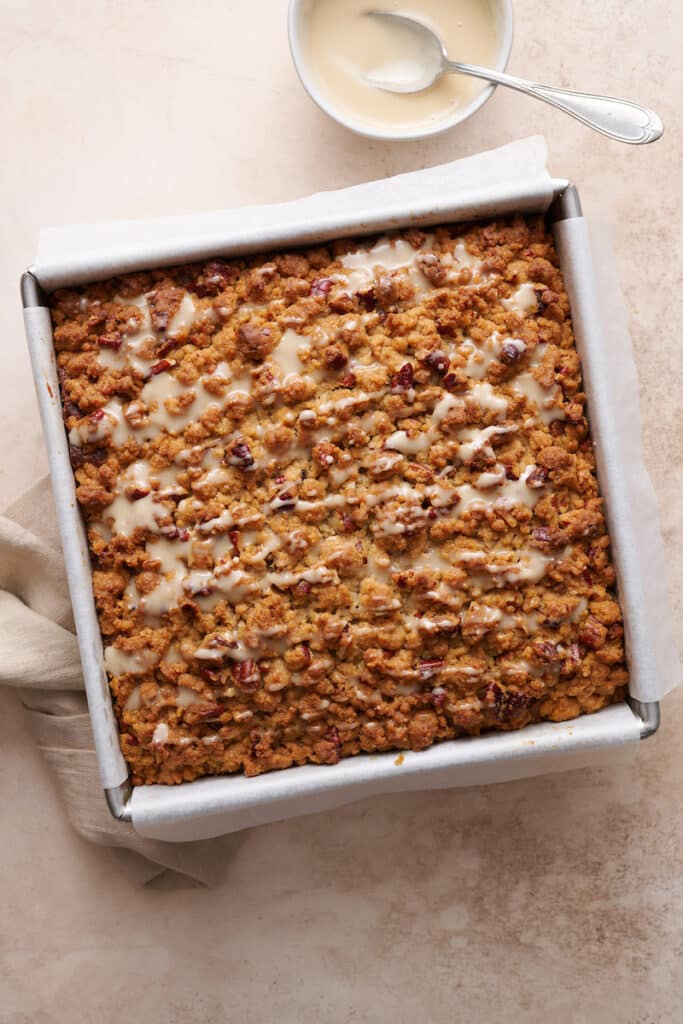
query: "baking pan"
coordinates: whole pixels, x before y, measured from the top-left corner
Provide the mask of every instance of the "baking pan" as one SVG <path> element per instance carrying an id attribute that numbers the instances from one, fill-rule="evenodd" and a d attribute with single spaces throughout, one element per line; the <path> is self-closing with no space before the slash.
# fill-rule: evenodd
<path id="1" fill-rule="evenodd" d="M 90 560 L 84 526 L 77 503 L 61 409 L 50 316 L 45 293 L 36 274 L 31 269 L 23 275 L 21 288 L 27 337 L 46 444 L 100 772 L 111 815 L 132 824 L 142 835 L 173 841 L 206 838 L 253 825 L 330 808 L 377 793 L 471 785 L 496 782 L 596 763 L 616 748 L 632 747 L 658 730 L 660 717 L 659 702 L 629 696 L 628 701 L 568 722 L 535 724 L 522 730 L 447 741 L 420 752 L 361 754 L 332 766 L 305 765 L 250 778 L 242 776 L 209 777 L 175 786 L 152 785 L 132 788 L 120 747 L 103 657 L 103 647 L 93 597 Z M 234 247 L 227 241 L 175 253 L 165 264 L 216 254 L 228 255 L 305 244 L 331 237 L 375 233 L 389 229 L 482 217 L 482 210 L 452 210 L 437 201 L 419 211 L 380 211 L 361 219 L 351 210 L 346 221 L 337 217 L 332 229 L 290 228 L 284 238 L 281 226 L 269 237 L 260 224 L 252 242 L 242 236 Z M 494 212 L 545 212 L 554 229 L 571 303 L 576 337 L 585 377 L 600 376 L 600 361 L 593 358 L 596 350 L 595 324 L 588 328 L 591 310 L 590 273 L 573 289 L 573 273 L 558 236 L 569 221 L 580 237 L 572 251 L 590 253 L 577 189 L 561 178 L 552 182 L 552 203 L 532 204 L 508 190 Z M 628 530 L 624 533 L 615 502 L 605 501 L 625 625 L 627 658 L 631 674 L 636 668 L 640 679 L 651 670 L 646 638 L 640 626 L 637 599 L 643 566 L 631 557 Z M 588 401 L 587 410 L 598 457 L 598 476 L 603 494 L 612 493 L 614 459 L 600 459 L 601 446 L 613 444 L 609 420 L 600 404 Z M 100 276 L 111 276 L 125 269 L 112 261 Z M 68 284 L 92 282 L 93 274 L 85 277 L 72 276 Z"/>

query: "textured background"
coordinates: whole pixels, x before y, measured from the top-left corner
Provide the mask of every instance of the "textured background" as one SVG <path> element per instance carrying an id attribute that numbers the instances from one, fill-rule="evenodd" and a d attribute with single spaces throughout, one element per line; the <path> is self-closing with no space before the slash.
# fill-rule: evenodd
<path id="1" fill-rule="evenodd" d="M 132 888 L 108 852 L 84 845 L 69 829 L 46 772 L 23 730 L 15 697 L 0 693 L 0 803 L 4 836 L 0 885 L 0 1015 L 1 1024 L 242 1022 L 472 1021 L 574 1024 L 676 1024 L 683 1019 L 683 873 L 681 783 L 678 731 L 683 724 L 683 691 L 665 701 L 663 729 L 640 749 L 635 764 L 479 789 L 372 799 L 336 812 L 254 830 L 228 841 L 224 881 L 213 891 Z M 683 448 L 680 331 L 676 316 L 681 288 L 680 120 L 682 8 L 659 0 L 576 0 L 519 0 L 511 70 L 561 85 L 629 95 L 657 107 L 669 131 L 655 147 L 631 150 L 609 142 L 542 106 L 502 91 L 467 125 L 428 143 L 380 144 L 357 139 L 324 118 L 301 91 L 288 58 L 284 0 L 199 0 L 190 8 L 179 0 L 61 0 L 0 0 L 0 128 L 5 145 L 0 171 L 4 231 L 0 262 L 5 358 L 0 385 L 3 448 L 0 495 L 4 505 L 46 471 L 17 298 L 18 273 L 31 261 L 40 225 L 183 212 L 289 197 L 436 163 L 538 131 L 549 138 L 551 172 L 578 182 L 587 214 L 616 225 L 619 268 L 628 303 L 639 371 L 647 459 L 661 503 L 677 624 L 681 624 Z"/>

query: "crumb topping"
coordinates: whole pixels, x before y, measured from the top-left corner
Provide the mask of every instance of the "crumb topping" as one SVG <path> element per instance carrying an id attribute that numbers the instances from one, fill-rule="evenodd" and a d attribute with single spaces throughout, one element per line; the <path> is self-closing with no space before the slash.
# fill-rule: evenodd
<path id="1" fill-rule="evenodd" d="M 247 260 L 220 260 L 128 276 L 53 296 L 52 314 L 66 430 L 93 561 L 94 590 L 123 750 L 135 783 L 174 783 L 208 774 L 242 771 L 249 775 L 306 762 L 325 764 L 361 752 L 424 748 L 436 741 L 544 720 L 563 721 L 622 698 L 626 681 L 622 626 L 566 294 L 551 238 L 538 217 L 469 226 L 450 226 Z"/>

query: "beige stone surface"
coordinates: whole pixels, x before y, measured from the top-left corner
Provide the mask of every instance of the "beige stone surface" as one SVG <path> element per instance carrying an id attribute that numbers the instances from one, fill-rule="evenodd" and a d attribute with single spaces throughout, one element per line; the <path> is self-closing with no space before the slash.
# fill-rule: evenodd
<path id="1" fill-rule="evenodd" d="M 2 868 L 0 875 L 0 1018 L 1 1024 L 245 1022 L 433 1022 L 593 1024 L 675 1024 L 683 1019 L 683 872 L 680 740 L 683 693 L 665 701 L 663 729 L 639 750 L 636 763 L 472 790 L 375 798 L 335 812 L 253 830 L 229 842 L 223 882 L 214 891 L 132 888 L 108 852 L 87 846 L 70 831 L 45 769 L 26 737 L 16 698 L 0 693 Z M 551 171 L 577 181 L 588 214 L 616 225 L 619 266 L 629 308 L 641 382 L 646 456 L 661 501 L 677 626 L 681 627 L 683 455 L 680 318 L 682 248 L 680 186 L 683 12 L 664 0 L 518 1 L 512 70 L 558 84 L 630 95 L 656 106 L 670 130 L 654 148 L 630 149 L 611 143 L 541 105 L 501 91 L 470 123 L 428 143 L 380 144 L 358 139 L 324 118 L 300 89 L 288 57 L 284 0 L 180 1 L 6 0 L 0 5 L 3 238 L 0 256 L 4 360 L 0 381 L 2 436 L 0 497 L 5 504 L 43 473 L 45 464 L 16 295 L 19 273 L 31 260 L 40 225 L 191 211 L 288 197 L 439 162 L 537 131 L 548 135 Z"/>

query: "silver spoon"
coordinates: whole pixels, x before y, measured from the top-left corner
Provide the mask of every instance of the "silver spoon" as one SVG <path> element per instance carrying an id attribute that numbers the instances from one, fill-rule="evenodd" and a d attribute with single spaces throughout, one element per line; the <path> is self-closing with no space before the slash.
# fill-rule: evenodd
<path id="1" fill-rule="evenodd" d="M 654 142 L 662 136 L 664 128 L 659 116 L 647 107 L 622 99 L 549 87 L 487 68 L 450 60 L 443 42 L 432 30 L 415 19 L 388 11 L 372 10 L 367 15 L 391 24 L 393 28 L 409 35 L 417 62 L 400 62 L 396 67 L 397 75 L 378 75 L 379 69 L 364 76 L 364 80 L 372 86 L 394 93 L 415 93 L 427 89 L 446 72 L 466 74 L 508 87 L 546 102 L 572 116 L 584 124 L 615 140 L 632 144 L 644 144 Z"/>

